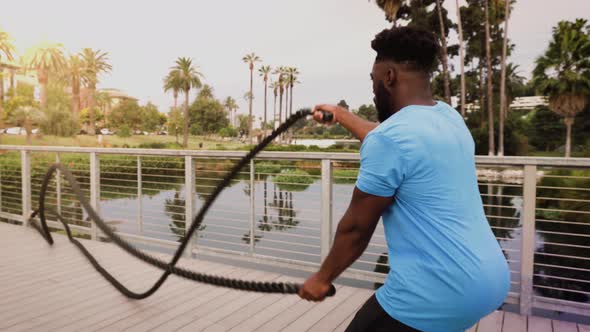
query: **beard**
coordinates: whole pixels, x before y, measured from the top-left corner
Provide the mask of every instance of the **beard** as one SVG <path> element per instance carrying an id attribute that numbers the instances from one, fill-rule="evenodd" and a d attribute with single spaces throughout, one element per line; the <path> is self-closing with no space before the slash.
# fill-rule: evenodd
<path id="1" fill-rule="evenodd" d="M 391 104 L 391 95 L 387 90 L 382 81 L 378 85 L 374 100 L 375 105 L 378 115 L 378 119 L 381 123 L 388 119 L 392 114 L 390 110 Z"/>

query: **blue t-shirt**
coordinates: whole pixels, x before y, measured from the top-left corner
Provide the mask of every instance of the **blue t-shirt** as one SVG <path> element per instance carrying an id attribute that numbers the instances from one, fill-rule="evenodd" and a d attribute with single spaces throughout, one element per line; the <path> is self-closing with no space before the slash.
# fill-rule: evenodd
<path id="1" fill-rule="evenodd" d="M 503 303 L 510 286 L 508 265 L 486 219 L 477 183 L 474 153 L 474 142 L 461 116 L 447 104 L 440 102 L 433 106 L 408 106 L 393 115 L 368 134 L 361 147 L 361 167 L 356 185 L 361 191 L 375 196 L 394 197 L 394 203 L 383 212 L 382 216 L 389 257 L 390 271 L 383 286 L 376 291 L 377 300 L 389 315 L 407 325 L 422 331 L 462 331 L 472 326 L 481 318 L 495 310 Z"/>

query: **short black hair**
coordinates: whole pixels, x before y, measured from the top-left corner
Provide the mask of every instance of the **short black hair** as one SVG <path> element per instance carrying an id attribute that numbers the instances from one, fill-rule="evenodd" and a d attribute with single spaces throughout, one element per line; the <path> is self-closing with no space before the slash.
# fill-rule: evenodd
<path id="1" fill-rule="evenodd" d="M 371 46 L 377 53 L 376 62 L 390 60 L 397 63 L 406 63 L 412 65 L 414 69 L 424 71 L 430 74 L 438 65 L 438 59 L 440 48 L 438 41 L 434 34 L 426 30 L 415 27 L 395 27 L 390 29 L 386 29 L 379 33 L 372 42 Z"/>

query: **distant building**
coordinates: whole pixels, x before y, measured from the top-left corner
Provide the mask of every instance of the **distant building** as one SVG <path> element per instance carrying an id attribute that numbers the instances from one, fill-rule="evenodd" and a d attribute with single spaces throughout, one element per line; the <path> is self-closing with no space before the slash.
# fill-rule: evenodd
<path id="1" fill-rule="evenodd" d="M 513 100 L 509 107 L 510 110 L 525 110 L 529 111 L 533 110 L 537 107 L 542 106 L 548 106 L 548 98 L 544 96 L 527 96 L 525 97 L 518 97 Z M 466 112 L 469 113 L 479 111 L 480 108 L 479 103 L 470 103 L 466 105 Z"/>

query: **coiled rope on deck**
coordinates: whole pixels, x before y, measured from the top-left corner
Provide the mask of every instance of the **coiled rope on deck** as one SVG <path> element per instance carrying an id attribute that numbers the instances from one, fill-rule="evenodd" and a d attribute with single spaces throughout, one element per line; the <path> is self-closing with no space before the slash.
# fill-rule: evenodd
<path id="1" fill-rule="evenodd" d="M 52 212 L 63 225 L 70 241 L 77 246 L 99 273 L 124 295 L 133 299 L 144 299 L 152 295 L 158 290 L 171 274 L 199 282 L 240 290 L 270 293 L 296 294 L 303 285 L 297 283 L 248 281 L 201 273 L 182 268 L 176 266 L 197 227 L 203 220 L 207 212 L 219 195 L 236 175 L 245 166 L 260 152 L 277 137 L 288 129 L 299 120 L 313 113 L 307 109 L 295 113 L 276 129 L 259 144 L 249 151 L 225 176 L 205 202 L 193 220 L 189 229 L 176 251 L 170 263 L 163 261 L 139 250 L 115 233 L 102 219 L 89 203 L 82 191 L 79 184 L 69 169 L 60 164 L 51 165 L 44 177 L 39 197 L 38 209 L 32 213 L 29 222 L 43 237 L 52 246 L 54 242 L 47 224 L 46 211 Z M 113 277 L 72 234 L 69 225 L 59 213 L 45 204 L 47 190 L 54 173 L 59 170 L 70 185 L 76 197 L 90 218 L 107 237 L 126 252 L 147 263 L 164 271 L 160 277 L 151 288 L 142 293 L 137 293 L 130 290 Z M 336 293 L 333 284 L 327 296 L 332 296 Z M 39 216 L 40 226 L 34 219 Z"/>

